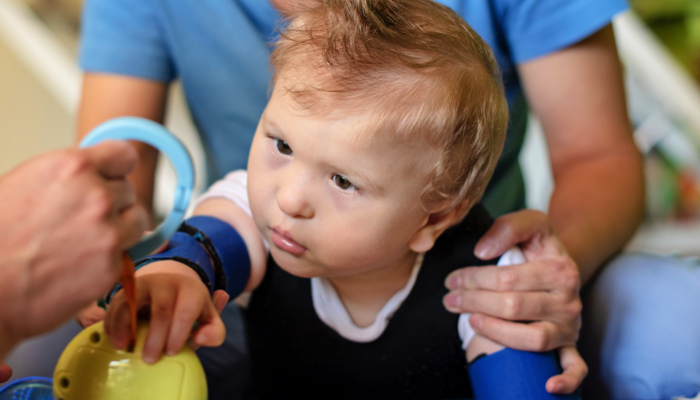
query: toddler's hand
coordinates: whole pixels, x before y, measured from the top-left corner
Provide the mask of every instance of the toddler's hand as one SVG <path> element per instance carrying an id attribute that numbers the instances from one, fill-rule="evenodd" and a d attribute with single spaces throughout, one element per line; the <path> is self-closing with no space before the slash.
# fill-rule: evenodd
<path id="1" fill-rule="evenodd" d="M 143 350 L 144 362 L 151 363 L 157 361 L 162 353 L 173 355 L 180 351 L 189 337 L 192 336 L 192 343 L 198 346 L 218 346 L 224 341 L 225 329 L 219 315 L 228 300 L 228 295 L 223 291 L 217 291 L 212 299 L 196 273 L 187 267 L 174 261 L 169 260 L 155 263 L 139 272 L 150 270 L 155 273 L 137 274 L 136 285 L 137 307 L 142 315 L 147 315 L 150 323 Z M 131 341 L 129 312 L 124 291 L 119 291 L 112 300 L 105 318 L 105 330 L 116 348 L 125 349 Z M 194 321 L 199 323 L 196 331 L 192 332 Z M 174 273 L 163 273 L 164 268 Z"/>
<path id="2" fill-rule="evenodd" d="M 83 309 L 76 314 L 74 318 L 79 325 L 83 328 L 89 327 L 93 324 L 103 320 L 105 317 L 105 310 L 96 303 L 98 302 L 93 302 L 91 305 Z"/>
<path id="3" fill-rule="evenodd" d="M 88 327 L 97 322 L 104 320 L 106 312 L 103 308 L 99 306 L 97 302 L 94 302 L 78 312 L 74 317 L 75 321 L 83 328 Z M 167 248 L 169 241 L 167 240 L 151 254 L 157 254 L 163 251 Z M 145 231 L 143 236 L 149 235 L 152 231 L 149 230 Z"/>

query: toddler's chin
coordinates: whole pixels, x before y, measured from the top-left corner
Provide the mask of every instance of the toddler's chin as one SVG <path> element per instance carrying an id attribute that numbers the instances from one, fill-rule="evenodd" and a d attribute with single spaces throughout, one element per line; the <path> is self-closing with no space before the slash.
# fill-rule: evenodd
<path id="1" fill-rule="evenodd" d="M 321 276 L 324 274 L 317 268 L 315 268 L 299 258 L 278 249 L 271 248 L 270 253 L 276 264 L 284 271 L 292 275 L 303 278 L 311 278 Z"/>

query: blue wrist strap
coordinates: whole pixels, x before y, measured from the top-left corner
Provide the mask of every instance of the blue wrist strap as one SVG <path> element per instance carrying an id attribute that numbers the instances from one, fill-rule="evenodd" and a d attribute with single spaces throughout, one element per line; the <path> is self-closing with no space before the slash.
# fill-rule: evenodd
<path id="1" fill-rule="evenodd" d="M 229 224 L 216 218 L 208 216 L 194 216 L 186 220 L 181 226 L 180 231 L 192 235 L 210 254 L 214 264 L 217 278 L 214 288 L 226 290 L 232 300 L 242 293 L 249 280 L 251 264 L 246 244 L 236 230 Z"/>
<path id="2" fill-rule="evenodd" d="M 561 373 L 557 359 L 553 351 L 539 353 L 521 351 L 507 348 L 479 358 L 469 364 L 468 369 L 475 400 L 517 399 L 522 400 L 544 400 L 563 399 L 572 400 L 579 398 L 575 395 L 555 395 L 546 391 L 546 381 L 551 377 Z"/>
<path id="3" fill-rule="evenodd" d="M 174 260 L 186 265 L 194 270 L 198 274 L 209 291 L 213 294 L 213 283 L 216 280 L 213 266 L 208 253 L 197 240 L 185 233 L 177 232 L 170 238 L 167 248 L 162 253 L 155 254 L 141 260 L 136 261 L 135 266 L 135 271 L 151 263 L 162 260 Z M 114 295 L 122 288 L 119 282 L 105 300 L 108 304 Z"/>

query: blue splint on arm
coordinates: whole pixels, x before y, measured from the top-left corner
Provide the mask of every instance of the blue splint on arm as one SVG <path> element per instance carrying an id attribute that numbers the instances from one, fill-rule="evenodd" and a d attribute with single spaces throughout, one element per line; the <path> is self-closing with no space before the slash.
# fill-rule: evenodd
<path id="1" fill-rule="evenodd" d="M 172 236 L 165 251 L 136 261 L 135 265 L 137 270 L 153 262 L 161 260 L 174 260 L 182 263 L 195 270 L 212 294 L 214 290 L 226 290 L 232 300 L 241 294 L 248 282 L 250 275 L 251 264 L 246 244 L 236 230 L 229 224 L 216 218 L 207 216 L 194 216 L 182 223 L 178 231 Z M 110 294 L 106 299 L 107 304 L 117 291 L 121 289 L 121 284 L 117 284 Z"/>
<path id="2" fill-rule="evenodd" d="M 213 293 L 216 277 L 209 254 L 199 243 L 196 239 L 185 233 L 177 231 L 171 238 L 166 249 L 162 253 L 155 254 L 137 262 L 135 267 L 140 268 L 153 262 L 163 260 L 174 260 L 183 263 L 196 271 L 207 288 Z"/>
<path id="3" fill-rule="evenodd" d="M 250 275 L 251 263 L 246 244 L 238 232 L 229 224 L 217 218 L 208 216 L 195 216 L 187 219 L 182 225 L 180 231 L 190 234 L 208 251 L 212 258 L 217 278 L 215 289 L 225 289 L 232 300 L 241 294 L 248 282 Z"/>
<path id="4" fill-rule="evenodd" d="M 163 252 L 151 255 L 135 262 L 135 271 L 140 269 L 153 262 L 165 260 L 173 260 L 188 266 L 196 272 L 209 291 L 213 293 L 216 278 L 210 257 L 208 253 L 197 240 L 185 233 L 181 232 L 176 232 L 170 239 L 167 247 Z M 121 288 L 121 283 L 118 283 L 104 301 L 109 304 L 112 298 Z"/>
<path id="5" fill-rule="evenodd" d="M 579 398 L 576 394 L 562 395 L 555 395 L 546 391 L 546 381 L 551 377 L 561 373 L 558 361 L 553 351 L 539 353 L 522 351 L 507 348 L 479 358 L 469 364 L 468 369 L 475 400 L 484 400 L 516 399 L 521 400 L 575 400 Z"/>

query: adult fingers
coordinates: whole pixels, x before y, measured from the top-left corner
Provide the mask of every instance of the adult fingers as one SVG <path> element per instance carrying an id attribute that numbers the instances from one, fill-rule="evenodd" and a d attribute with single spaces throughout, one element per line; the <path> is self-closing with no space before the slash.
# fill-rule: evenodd
<path id="1" fill-rule="evenodd" d="M 534 238 L 548 234 L 551 230 L 547 216 L 539 211 L 531 210 L 523 210 L 516 212 L 504 215 L 496 219 L 494 223 L 479 241 L 475 247 L 475 255 L 480 258 L 486 260 L 492 259 L 499 256 L 515 245 L 526 241 L 530 241 Z"/>
<path id="2" fill-rule="evenodd" d="M 122 211 L 119 215 L 115 216 L 112 222 L 117 232 L 120 242 L 120 248 L 126 248 L 136 243 L 142 238 L 148 225 L 148 215 L 145 209 L 139 205 L 135 205 Z"/>
<path id="3" fill-rule="evenodd" d="M 466 290 L 482 289 L 499 292 L 522 291 L 550 290 L 557 287 L 559 277 L 552 271 L 556 267 L 548 265 L 554 263 L 547 260 L 542 260 L 529 263 L 498 267 L 494 266 L 472 267 L 461 268 L 449 274 L 445 280 L 445 286 L 451 290 L 461 289 Z"/>
<path id="4" fill-rule="evenodd" d="M 444 297 L 443 302 L 448 311 L 456 313 L 480 313 L 512 321 L 528 321 L 551 320 L 564 323 L 576 318 L 581 308 L 580 301 L 576 299 L 565 301 L 547 292 L 499 292 L 476 290 L 454 291 L 449 293 Z"/>
<path id="5" fill-rule="evenodd" d="M 570 330 L 559 325 L 549 322 L 544 322 L 524 323 L 507 321 L 481 314 L 472 314 L 470 317 L 470 324 L 476 333 L 502 345 L 519 350 L 539 352 L 551 350 L 566 345 L 574 345 L 578 338 L 578 330 Z"/>
<path id="6" fill-rule="evenodd" d="M 467 267 L 456 270 L 449 274 L 445 281 L 445 286 L 449 289 L 454 290 L 458 289 L 469 290 L 480 289 L 500 292 L 513 291 L 543 291 L 556 290 L 572 291 L 578 288 L 579 279 L 576 267 L 564 261 L 554 257 L 516 265 L 496 267 L 497 266 Z"/>
<path id="7" fill-rule="evenodd" d="M 119 141 L 109 140 L 96 145 L 86 148 L 80 150 L 85 157 L 86 157 L 102 176 L 108 179 L 115 178 L 120 178 L 133 171 L 138 163 L 138 154 L 136 150 L 132 145 L 125 141 Z"/>
<path id="8" fill-rule="evenodd" d="M 12 369 L 5 363 L 1 361 L 0 362 L 0 383 L 6 382 L 7 381 L 11 378 L 12 374 Z"/>
<path id="9" fill-rule="evenodd" d="M 114 213 L 118 213 L 131 206 L 136 205 L 137 197 L 136 192 L 132 184 L 124 178 L 125 179 L 112 179 L 105 182 L 105 186 L 110 198 L 111 211 Z"/>
<path id="10" fill-rule="evenodd" d="M 550 378 L 546 384 L 546 390 L 551 393 L 556 394 L 566 394 L 573 393 L 581 384 L 588 372 L 588 368 L 584 361 L 574 346 L 567 346 L 559 349 L 560 361 L 563 372 Z"/>

